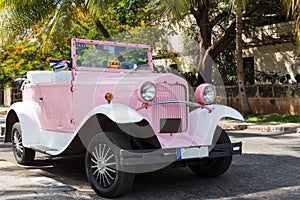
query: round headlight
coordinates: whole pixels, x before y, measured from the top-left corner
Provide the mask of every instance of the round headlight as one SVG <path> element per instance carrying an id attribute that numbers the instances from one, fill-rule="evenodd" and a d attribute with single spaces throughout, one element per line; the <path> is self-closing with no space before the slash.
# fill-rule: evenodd
<path id="1" fill-rule="evenodd" d="M 141 98 L 145 101 L 151 101 L 155 98 L 156 94 L 156 88 L 154 84 L 150 82 L 147 82 L 143 84 L 142 85 L 140 88 L 140 94 Z"/>
<path id="2" fill-rule="evenodd" d="M 199 86 L 198 86 L 195 93 L 197 100 L 202 104 L 210 104 L 214 102 L 216 97 L 216 90 L 214 86 L 209 84 L 203 84 Z"/>

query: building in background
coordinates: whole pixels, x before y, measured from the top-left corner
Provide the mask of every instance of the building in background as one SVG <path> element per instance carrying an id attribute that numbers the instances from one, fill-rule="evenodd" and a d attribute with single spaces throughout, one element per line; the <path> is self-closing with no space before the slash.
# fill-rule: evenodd
<path id="1" fill-rule="evenodd" d="M 248 35 L 244 36 L 245 48 L 243 52 L 245 73 L 256 74 L 247 78 L 250 84 L 259 83 L 267 83 L 272 81 L 270 80 L 261 80 L 257 78 L 257 74 L 268 74 L 269 77 L 274 76 L 283 77 L 289 73 L 293 81 L 296 81 L 297 74 L 300 74 L 300 59 L 297 53 L 297 46 L 295 38 L 295 22 L 285 22 L 281 23 L 263 26 L 255 28 L 255 30 Z M 278 82 L 279 78 L 275 81 Z"/>

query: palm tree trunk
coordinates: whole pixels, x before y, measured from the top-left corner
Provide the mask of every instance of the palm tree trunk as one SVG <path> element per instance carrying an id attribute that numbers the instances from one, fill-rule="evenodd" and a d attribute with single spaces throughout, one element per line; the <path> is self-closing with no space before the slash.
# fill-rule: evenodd
<path id="1" fill-rule="evenodd" d="M 251 112 L 250 107 L 248 103 L 245 86 L 244 72 L 243 63 L 242 50 L 243 46 L 242 35 L 242 28 L 243 30 L 242 23 L 242 16 L 243 8 L 241 0 L 237 0 L 236 9 L 236 59 L 237 65 L 238 81 L 239 95 L 241 110 L 242 113 L 249 113 Z"/>
<path id="2" fill-rule="evenodd" d="M 104 26 L 98 18 L 96 18 L 95 17 L 94 22 L 96 26 L 98 31 L 102 33 L 102 34 L 105 38 L 106 39 L 112 38 L 111 37 L 110 35 Z"/>

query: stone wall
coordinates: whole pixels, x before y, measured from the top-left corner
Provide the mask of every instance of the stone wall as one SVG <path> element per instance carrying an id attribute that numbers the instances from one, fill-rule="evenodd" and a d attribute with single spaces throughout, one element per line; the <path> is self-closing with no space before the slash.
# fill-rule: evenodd
<path id="1" fill-rule="evenodd" d="M 246 90 L 249 104 L 253 112 L 254 113 L 265 114 L 276 113 L 283 114 L 300 115 L 300 84 L 292 85 L 279 85 L 281 84 L 269 85 L 263 84 L 261 85 L 246 86 Z M 226 86 L 227 105 L 235 108 L 240 111 L 240 106 L 238 94 L 238 90 L 237 86 Z"/>

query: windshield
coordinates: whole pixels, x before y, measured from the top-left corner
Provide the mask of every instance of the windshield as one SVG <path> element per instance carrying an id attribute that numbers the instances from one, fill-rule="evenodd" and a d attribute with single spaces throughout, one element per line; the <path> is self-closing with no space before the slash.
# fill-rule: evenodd
<path id="1" fill-rule="evenodd" d="M 132 47 L 135 45 L 123 46 L 119 46 L 117 42 L 116 45 L 96 44 L 89 44 L 82 42 L 76 42 L 76 67 L 83 67 L 102 68 L 123 69 L 146 70 L 150 70 L 150 66 L 148 60 L 148 48 Z"/>

